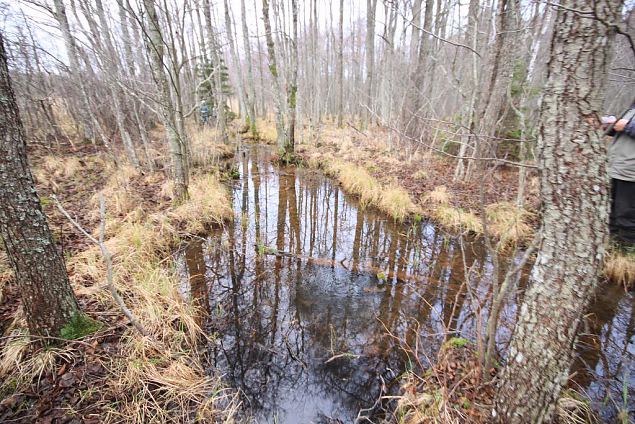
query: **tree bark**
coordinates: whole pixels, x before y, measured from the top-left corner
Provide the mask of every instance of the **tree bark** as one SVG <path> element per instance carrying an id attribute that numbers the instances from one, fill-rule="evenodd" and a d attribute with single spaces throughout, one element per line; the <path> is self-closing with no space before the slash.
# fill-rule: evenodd
<path id="1" fill-rule="evenodd" d="M 71 76 L 78 82 L 82 99 L 78 113 L 80 120 L 80 124 L 84 133 L 85 138 L 92 140 L 95 144 L 95 137 L 93 125 L 93 119 L 89 116 L 90 110 L 89 99 L 84 80 L 78 73 L 81 69 L 79 64 L 78 49 L 74 38 L 71 33 L 65 6 L 63 0 L 54 0 L 55 9 L 54 14 L 62 33 L 70 64 L 70 69 Z"/>
<path id="2" fill-rule="evenodd" d="M 343 18 L 344 0 L 340 0 L 339 7 L 339 21 L 338 36 L 339 40 L 338 53 L 338 65 L 337 73 L 338 87 L 337 114 L 338 112 L 337 123 L 338 128 L 343 128 L 343 94 L 344 90 L 343 85 L 344 84 L 343 77 L 344 68 L 343 53 L 344 46 L 343 45 Z"/>
<path id="3" fill-rule="evenodd" d="M 298 13 L 297 0 L 291 0 L 292 10 L 292 23 L 293 39 L 291 45 L 291 56 L 290 60 L 291 76 L 288 86 L 288 95 L 287 100 L 289 112 L 289 127 L 288 136 L 284 146 L 284 157 L 286 161 L 291 160 L 294 154 L 295 146 L 295 131 L 296 123 L 297 101 L 297 85 L 298 63 L 298 47 L 297 49 L 298 37 L 297 25 Z"/>
<path id="4" fill-rule="evenodd" d="M 241 21 L 246 64 L 247 90 L 247 112 L 250 117 L 250 130 L 253 136 L 257 136 L 256 115 L 255 106 L 256 98 L 253 72 L 253 68 L 251 51 L 251 47 L 249 39 L 249 32 L 247 22 L 245 4 L 245 0 L 241 0 Z"/>
<path id="5" fill-rule="evenodd" d="M 27 161 L 24 131 L 9 76 L 4 45 L 4 37 L 0 32 L 0 115 L 0 198 L 0 233 L 20 291 L 22 295 L 22 303 L 30 332 L 32 335 L 59 337 L 61 329 L 79 312 L 77 301 L 70 285 L 63 259 L 55 247 L 49 227 L 34 186 L 33 178 Z"/>
<path id="6" fill-rule="evenodd" d="M 154 0 L 144 0 L 143 4 L 147 15 L 147 28 L 143 31 L 148 52 L 151 59 L 153 78 L 158 90 L 158 109 L 166 131 L 172 164 L 175 189 L 176 201 L 179 202 L 187 198 L 188 175 L 186 163 L 187 159 L 183 145 L 183 138 L 180 132 L 170 92 L 170 86 L 166 74 L 164 62 L 164 41 Z"/>
<path id="7" fill-rule="evenodd" d="M 607 207 L 608 193 L 606 169 L 606 150 L 600 132 L 593 127 L 602 106 L 604 85 L 607 76 L 611 30 L 591 15 L 598 13 L 609 22 L 618 22 L 623 0 L 598 0 L 592 5 L 583 0 L 563 0 L 557 10 L 557 20 L 551 43 L 552 52 L 548 67 L 548 81 L 541 111 L 541 123 L 539 131 L 539 168 L 541 172 L 542 236 L 538 255 L 512 338 L 506 365 L 502 373 L 493 413 L 495 420 L 506 423 L 541 423 L 550 419 L 562 387 L 566 384 L 575 344 L 575 337 L 582 317 L 596 286 L 607 240 Z"/>
<path id="8" fill-rule="evenodd" d="M 279 71 L 277 65 L 275 46 L 272 34 L 269 12 L 269 0 L 262 0 L 262 7 L 264 19 L 266 43 L 269 59 L 269 68 L 273 82 L 276 122 L 277 138 L 277 143 L 280 150 L 284 152 L 286 142 L 286 138 L 284 126 L 284 118 L 282 94 L 279 78 Z"/>
<path id="9" fill-rule="evenodd" d="M 365 93 L 365 107 L 363 110 L 363 115 L 362 128 L 366 128 L 368 126 L 370 118 L 370 113 L 368 109 L 372 109 L 373 81 L 374 73 L 375 51 L 374 47 L 375 25 L 375 13 L 377 4 L 377 0 L 367 0 L 366 29 L 366 70 Z"/>
<path id="10" fill-rule="evenodd" d="M 219 44 L 212 24 L 211 13 L 211 8 L 209 0 L 203 0 L 203 11 L 207 33 L 210 52 L 213 63 L 213 68 L 216 93 L 216 104 L 218 124 L 219 130 L 223 143 L 227 144 L 229 140 L 227 132 L 227 120 L 225 108 L 226 106 L 226 100 L 222 85 L 222 51 Z"/>

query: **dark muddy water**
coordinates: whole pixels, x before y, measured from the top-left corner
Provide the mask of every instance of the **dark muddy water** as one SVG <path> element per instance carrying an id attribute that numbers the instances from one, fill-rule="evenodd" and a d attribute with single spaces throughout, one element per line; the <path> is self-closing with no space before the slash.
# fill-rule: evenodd
<path id="1" fill-rule="evenodd" d="M 183 249 L 181 266 L 190 275 L 182 287 L 187 298 L 204 306 L 201 321 L 218 336 L 212 347 L 214 366 L 223 372 L 228 383 L 241 390 L 246 413 L 257 423 L 291 423 L 354 422 L 358 416 L 379 417 L 378 408 L 371 410 L 380 394 L 397 390 L 396 378 L 411 366 L 400 343 L 417 344 L 422 362 L 432 357 L 447 335 L 475 338 L 479 320 L 486 316 L 493 269 L 481 240 L 463 240 L 426 222 L 399 225 L 375 211 L 360 209 L 356 201 L 342 192 L 334 182 L 310 170 L 273 167 L 266 148 L 249 147 L 237 157 L 241 177 L 233 185 L 234 223 L 215 231 L 204 240 L 192 242 Z M 627 403 L 632 409 L 635 314 L 633 296 L 616 287 L 603 287 L 593 303 L 581 333 L 571 386 L 589 395 L 606 421 L 615 419 L 617 407 L 624 405 L 622 394 L 626 387 Z M 511 299 L 503 315 L 498 340 L 501 353 L 505 348 L 519 299 Z M 472 269 L 468 290 L 466 271 Z"/>

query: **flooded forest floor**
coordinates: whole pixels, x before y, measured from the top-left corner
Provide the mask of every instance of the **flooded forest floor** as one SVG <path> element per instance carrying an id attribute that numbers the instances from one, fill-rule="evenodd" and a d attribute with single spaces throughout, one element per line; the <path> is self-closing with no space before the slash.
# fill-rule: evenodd
<path id="1" fill-rule="evenodd" d="M 335 423 L 359 420 L 413 422 L 429 418 L 484 422 L 493 388 L 475 372 L 474 354 L 482 320 L 487 317 L 492 279 L 492 260 L 479 232 L 480 197 L 475 183 L 453 183 L 448 165 L 424 152 L 401 149 L 349 130 L 344 133 L 326 128 L 317 146 L 298 146 L 307 167 L 278 167 L 272 147 L 242 144 L 232 159 L 230 150 L 209 143 L 213 132 L 199 132 L 193 139 L 194 172 L 190 183 L 190 201 L 174 207 L 171 186 L 160 162 L 155 172 L 141 172 L 113 162 L 111 156 L 85 145 L 49 150 L 33 146 L 29 153 L 42 203 L 84 312 L 101 323 L 101 329 L 58 348 L 41 349 L 27 339 L 19 307 L 19 294 L 1 257 L 0 422 L 80 423 L 115 422 L 218 422 Z M 582 395 L 601 419 L 614 420 L 624 409 L 632 414 L 635 318 L 634 297 L 616 284 L 606 284 L 596 297 L 582 327 L 569 390 Z M 57 212 L 52 193 L 88 232 L 98 228 L 98 191 L 104 195 L 107 204 L 106 241 L 114 259 L 115 284 L 151 336 L 143 337 L 130 327 L 108 294 L 104 284 L 105 270 L 98 248 L 90 243 Z M 485 195 L 495 230 L 522 246 L 536 222 L 532 179 L 528 185 L 527 212 L 505 220 L 497 216 L 515 199 L 515 173 L 502 169 Z M 501 353 L 506 347 L 527 275 L 517 281 L 520 289 L 503 310 L 497 342 Z M 519 259 L 512 249 L 502 249 L 503 267 Z"/>

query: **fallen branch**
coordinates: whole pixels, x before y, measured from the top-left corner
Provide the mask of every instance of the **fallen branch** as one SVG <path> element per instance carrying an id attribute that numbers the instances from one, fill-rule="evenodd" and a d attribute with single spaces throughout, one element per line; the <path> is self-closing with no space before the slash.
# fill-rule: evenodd
<path id="1" fill-rule="evenodd" d="M 137 319 L 129 308 L 126 306 L 124 301 L 119 294 L 113 282 L 113 274 L 112 257 L 110 252 L 104 243 L 106 215 L 105 217 L 105 201 L 102 193 L 100 196 L 100 232 L 98 240 L 89 233 L 74 219 L 70 215 L 63 207 L 55 195 L 51 196 L 55 202 L 58 209 L 78 230 L 94 243 L 98 245 L 102 253 L 107 270 L 106 279 L 110 293 L 122 312 L 135 328 L 144 336 L 150 336 L 147 331 Z"/>

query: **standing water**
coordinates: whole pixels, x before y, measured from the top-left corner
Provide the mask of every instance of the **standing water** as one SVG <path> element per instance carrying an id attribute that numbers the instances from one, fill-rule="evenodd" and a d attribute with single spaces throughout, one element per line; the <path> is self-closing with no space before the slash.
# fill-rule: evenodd
<path id="1" fill-rule="evenodd" d="M 190 276 L 184 284 L 187 297 L 203 306 L 201 320 L 216 336 L 213 359 L 228 383 L 241 391 L 246 412 L 257 423 L 308 423 L 353 422 L 359 417 L 378 418 L 378 397 L 398 390 L 398 377 L 412 365 L 402 346 L 418 346 L 420 359 L 426 364 L 449 335 L 475 339 L 478 320 L 486 316 L 492 276 L 492 265 L 481 239 L 466 240 L 426 222 L 398 224 L 374 210 L 360 208 L 358 203 L 341 191 L 336 183 L 318 173 L 304 169 L 275 167 L 270 160 L 270 149 L 252 146 L 237 156 L 240 178 L 233 186 L 234 222 L 212 232 L 207 239 L 188 243 L 182 263 Z M 618 408 L 632 408 L 635 313 L 633 296 L 616 287 L 603 287 L 592 305 L 580 335 L 572 387 L 590 397 L 605 419 L 615 419 Z M 501 352 L 508 341 L 518 299 L 512 298 L 502 314 L 498 340 Z M 482 317 L 471 312 L 482 308 Z"/>

